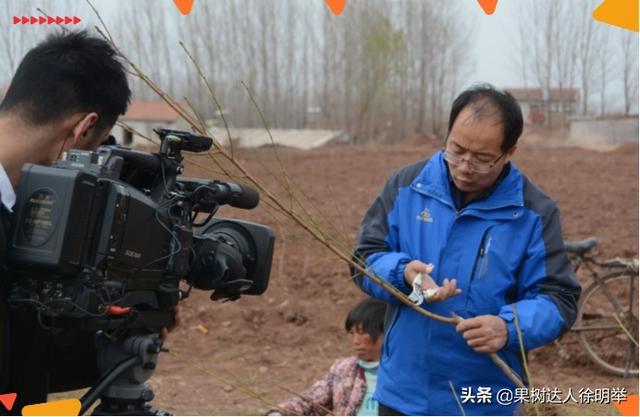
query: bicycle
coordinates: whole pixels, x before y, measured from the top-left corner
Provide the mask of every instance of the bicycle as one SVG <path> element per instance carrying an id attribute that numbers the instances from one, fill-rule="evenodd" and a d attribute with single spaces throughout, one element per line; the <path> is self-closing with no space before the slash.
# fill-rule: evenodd
<path id="1" fill-rule="evenodd" d="M 597 244 L 597 238 L 591 237 L 583 240 L 574 242 L 565 242 L 565 249 L 571 261 L 576 275 L 582 266 L 591 272 L 591 282 L 583 291 L 579 303 L 577 320 L 572 330 L 578 332 L 579 342 L 590 358 L 601 368 L 613 374 L 625 377 L 639 374 L 638 359 L 638 259 L 630 259 L 616 258 L 600 262 L 594 257 L 598 254 L 593 250 Z"/>

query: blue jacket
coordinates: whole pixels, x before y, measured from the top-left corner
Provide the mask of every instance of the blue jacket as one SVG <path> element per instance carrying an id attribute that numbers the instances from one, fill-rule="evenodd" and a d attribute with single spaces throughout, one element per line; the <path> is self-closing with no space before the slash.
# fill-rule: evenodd
<path id="1" fill-rule="evenodd" d="M 551 342 L 574 323 L 580 290 L 565 253 L 558 210 L 554 202 L 526 179 L 512 163 L 508 168 L 508 172 L 488 196 L 473 201 L 458 211 L 453 201 L 449 173 L 441 151 L 430 159 L 404 168 L 392 176 L 367 212 L 360 229 L 356 251 L 370 270 L 406 294 L 412 292 L 403 279 L 405 264 L 415 259 L 434 264 L 433 279 L 440 285 L 444 278 L 456 278 L 463 294 L 439 303 L 425 304 L 421 307 L 447 317 L 455 313 L 465 318 L 488 314 L 500 316 L 507 323 L 508 344 L 497 354 L 524 379 L 513 310 L 515 303 L 525 348 L 529 350 Z M 492 414 L 514 414 L 516 405 L 498 405 L 496 395 L 501 388 L 514 391 L 515 387 L 487 355 L 475 352 L 455 330 L 455 326 L 430 320 L 403 304 L 367 277 L 357 276 L 355 281 L 371 296 L 389 302 L 386 329 L 375 397 L 380 403 L 409 415 L 441 415 L 462 414 L 451 390 L 450 381 L 467 415 Z M 462 389 L 475 396 L 479 387 L 492 389 L 490 402 L 465 400 Z"/>

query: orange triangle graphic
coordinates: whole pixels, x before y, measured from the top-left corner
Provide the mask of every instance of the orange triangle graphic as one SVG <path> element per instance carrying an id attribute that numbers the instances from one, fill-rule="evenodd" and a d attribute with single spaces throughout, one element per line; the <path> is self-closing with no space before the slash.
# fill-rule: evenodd
<path id="1" fill-rule="evenodd" d="M 179 11 L 184 15 L 188 15 L 191 11 L 192 8 L 195 1 L 196 0 L 173 0 Z"/>
<path id="2" fill-rule="evenodd" d="M 626 416 L 638 416 L 639 410 L 639 398 L 638 394 L 630 394 L 626 399 L 626 400 L 620 403 L 613 403 L 620 413 L 621 415 Z"/>
<path id="3" fill-rule="evenodd" d="M 593 11 L 593 18 L 598 21 L 633 31 L 639 32 L 639 18 L 638 14 L 639 10 L 639 0 L 605 0 Z"/>
<path id="4" fill-rule="evenodd" d="M 340 15 L 344 10 L 346 4 L 346 0 L 326 0 L 326 2 L 329 7 L 335 15 Z"/>
<path id="5" fill-rule="evenodd" d="M 17 395 L 16 393 L 11 393 L 7 394 L 4 394 L 0 395 L 0 403 L 4 406 L 7 411 L 11 411 L 15 402 Z"/>
<path id="6" fill-rule="evenodd" d="M 494 13 L 497 6 L 498 0 L 477 0 L 479 4 L 484 11 L 487 15 L 491 15 Z"/>

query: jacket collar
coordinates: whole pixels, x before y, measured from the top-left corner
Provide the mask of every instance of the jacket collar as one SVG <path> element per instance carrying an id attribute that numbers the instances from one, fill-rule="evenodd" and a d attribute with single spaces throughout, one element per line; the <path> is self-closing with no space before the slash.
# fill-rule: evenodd
<path id="1" fill-rule="evenodd" d="M 6 172 L 0 163 L 0 203 L 11 213 L 16 201 L 16 196 L 15 191 Z"/>
<path id="2" fill-rule="evenodd" d="M 450 180 L 449 179 L 448 168 L 444 160 L 442 151 L 438 151 L 427 163 L 421 172 L 414 180 L 411 185 L 414 190 L 431 196 L 456 209 L 452 196 Z M 511 167 L 507 176 L 502 179 L 497 187 L 485 198 L 473 201 L 462 210 L 472 209 L 481 210 L 493 210 L 511 207 L 524 207 L 523 190 L 523 177 L 516 165 L 511 162 Z"/>

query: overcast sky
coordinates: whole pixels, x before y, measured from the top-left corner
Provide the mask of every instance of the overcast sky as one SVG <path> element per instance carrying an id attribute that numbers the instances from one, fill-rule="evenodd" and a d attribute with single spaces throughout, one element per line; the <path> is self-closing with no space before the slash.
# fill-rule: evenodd
<path id="1" fill-rule="evenodd" d="M 499 87 L 512 87 L 521 85 L 519 71 L 513 62 L 512 57 L 516 54 L 518 45 L 509 41 L 509 39 L 516 39 L 517 29 L 516 23 L 518 19 L 519 9 L 514 0 L 507 1 L 502 0 L 493 15 L 486 15 L 480 7 L 470 7 L 469 10 L 476 28 L 476 37 L 475 58 L 476 64 L 474 74 L 474 81 L 484 81 L 489 82 Z"/>

